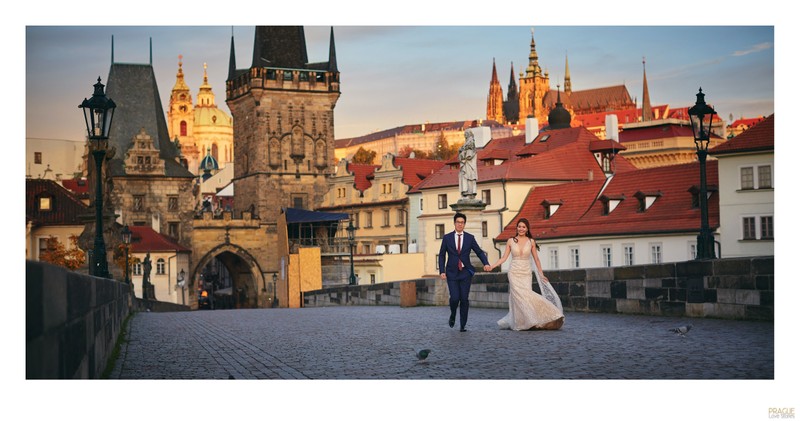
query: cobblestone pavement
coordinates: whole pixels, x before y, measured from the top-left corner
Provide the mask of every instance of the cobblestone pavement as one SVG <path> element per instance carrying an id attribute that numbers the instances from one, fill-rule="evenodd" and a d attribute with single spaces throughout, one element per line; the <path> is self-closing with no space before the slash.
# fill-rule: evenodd
<path id="1" fill-rule="evenodd" d="M 774 327 L 772 322 L 761 322 L 603 314 L 567 313 L 564 327 L 558 331 L 531 331 L 517 332 L 498 329 L 495 322 L 507 313 L 504 309 L 471 309 L 466 333 L 447 327 L 448 308 L 442 307 L 365 307 L 228 310 L 137 314 L 129 321 L 127 342 L 123 345 L 111 377 L 117 379 L 584 379 L 774 379 Z M 686 336 L 677 335 L 668 329 L 688 324 L 694 325 Z M 418 362 L 413 351 L 424 348 L 432 350 L 426 361 Z"/>

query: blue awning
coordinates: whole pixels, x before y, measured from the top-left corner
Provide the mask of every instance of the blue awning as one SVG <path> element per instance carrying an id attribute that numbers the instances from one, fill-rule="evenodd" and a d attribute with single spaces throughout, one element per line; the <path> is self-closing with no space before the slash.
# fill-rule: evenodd
<path id="1" fill-rule="evenodd" d="M 335 221 L 347 220 L 349 219 L 349 215 L 345 213 L 331 213 L 312 211 L 295 208 L 284 208 L 283 211 L 285 213 L 287 224 L 296 223 L 328 222 Z"/>

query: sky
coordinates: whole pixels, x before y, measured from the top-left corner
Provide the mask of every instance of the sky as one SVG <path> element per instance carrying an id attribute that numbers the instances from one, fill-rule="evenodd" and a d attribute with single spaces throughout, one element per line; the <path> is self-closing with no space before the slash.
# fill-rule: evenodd
<path id="1" fill-rule="evenodd" d="M 796 39 L 794 13 L 778 2 L 703 2 L 676 0 L 666 3 L 631 1 L 550 3 L 512 0 L 501 2 L 459 3 L 407 0 L 396 2 L 236 2 L 234 11 L 219 4 L 140 0 L 134 3 L 78 4 L 45 0 L 27 9 L 23 3 L 3 17 L 7 61 L 0 68 L 5 81 L 7 121 L 12 121 L 11 146 L 17 148 L 12 175 L 25 172 L 21 137 L 83 140 L 85 128 L 78 104 L 89 95 L 98 76 L 105 82 L 111 63 L 111 36 L 116 62 L 148 63 L 152 38 L 154 70 L 165 112 L 177 69 L 178 55 L 183 55 L 185 79 L 196 99 L 205 62 L 218 106 L 227 112 L 224 88 L 233 30 L 238 68 L 250 67 L 254 25 L 282 24 L 305 25 L 309 61 L 328 61 L 328 36 L 333 25 L 341 80 L 341 96 L 335 108 L 335 137 L 339 139 L 410 124 L 484 118 L 493 60 L 505 94 L 512 61 L 517 74 L 527 66 L 532 26 L 540 65 L 550 74 L 552 88 L 563 79 L 564 63 L 568 57 L 573 91 L 625 84 L 631 96 L 641 101 L 644 57 L 652 105 L 691 106 L 700 87 L 723 119 L 770 115 L 778 104 L 797 97 L 797 86 L 788 79 L 793 68 L 789 39 Z M 677 414 L 692 419 L 732 418 L 730 408 L 739 408 L 740 419 L 767 419 L 769 407 L 799 407 L 800 401 L 785 394 L 796 377 L 791 348 L 784 344 L 796 333 L 787 322 L 791 284 L 776 298 L 776 382 L 679 381 L 461 382 L 227 382 L 147 382 L 120 385 L 125 396 L 147 396 L 144 401 L 162 414 L 204 411 L 204 415 L 225 415 L 230 406 L 201 405 L 211 387 L 220 401 L 246 402 L 247 413 L 258 407 L 270 413 L 296 414 L 347 414 L 354 420 L 411 404 L 415 414 L 464 413 L 451 407 L 458 393 L 473 417 L 511 418 L 550 415 L 566 419 L 589 419 L 606 412 L 616 419 L 671 419 Z M 119 413 L 119 389 L 94 382 L 72 383 L 67 391 L 60 382 L 16 384 L 17 399 L 10 399 L 22 410 L 36 406 L 39 411 L 56 415 L 61 408 L 74 406 L 76 397 L 95 396 L 92 406 L 101 409 L 100 400 L 119 419 L 139 417 L 138 411 Z M 776 238 L 776 273 L 786 273 L 790 248 L 777 245 L 797 231 L 789 217 L 781 219 L 783 235 Z M 791 165 L 776 164 L 776 182 L 792 178 Z M 21 320 L 22 307 L 3 306 L 5 320 Z M 24 357 L 22 346 L 2 352 L 16 352 L 3 361 L 21 361 Z M 21 322 L 8 327 L 10 337 L 23 337 Z M 21 230 L 21 205 L 9 224 Z M 11 378 L 23 378 L 21 364 L 15 364 Z M 309 396 L 314 405 L 291 399 L 295 395 Z M 778 134 L 788 121 L 778 119 Z M 49 406 L 35 398 L 47 395 Z M 25 98 L 25 107 L 16 106 L 18 98 Z M 776 160 L 789 159 L 789 154 L 778 155 Z M 734 402 L 730 396 L 748 397 Z M 25 295 L 21 286 L 14 296 Z"/>
<path id="2" fill-rule="evenodd" d="M 336 139 L 355 137 L 408 124 L 478 119 L 486 118 L 486 101 L 494 62 L 505 96 L 513 62 L 515 83 L 528 64 L 532 28 L 540 65 L 549 74 L 553 90 L 564 84 L 565 63 L 568 59 L 573 91 L 625 84 L 629 93 L 641 106 L 643 73 L 645 63 L 651 104 L 678 108 L 692 105 L 700 86 L 722 119 L 765 116 L 774 112 L 774 74 L 775 38 L 773 26 L 549 26 L 545 25 L 463 26 L 372 26 L 332 25 L 341 77 L 341 95 L 334 110 Z M 149 63 L 152 38 L 152 61 L 164 111 L 168 110 L 170 92 L 175 83 L 180 54 L 186 81 L 195 99 L 202 81 L 204 63 L 208 64 L 208 76 L 220 108 L 230 113 L 224 99 L 232 33 L 239 70 L 251 67 L 254 26 L 29 26 L 26 31 L 26 137 L 83 140 L 85 128 L 78 104 L 91 93 L 98 76 L 105 82 L 111 64 L 112 48 L 115 63 Z M 327 62 L 331 24 L 305 27 L 309 61 Z"/>

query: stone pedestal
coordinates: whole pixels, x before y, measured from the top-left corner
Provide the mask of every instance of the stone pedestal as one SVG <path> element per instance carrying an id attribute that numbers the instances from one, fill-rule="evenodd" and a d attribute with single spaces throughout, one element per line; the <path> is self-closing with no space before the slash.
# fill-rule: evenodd
<path id="1" fill-rule="evenodd" d="M 465 231 L 473 235 L 480 244 L 482 237 L 482 233 L 483 211 L 487 205 L 479 199 L 463 198 L 450 206 L 453 211 L 463 213 L 466 217 Z M 478 272 L 483 271 L 483 264 L 478 257 L 474 253 L 470 253 L 470 260 L 472 264 Z"/>

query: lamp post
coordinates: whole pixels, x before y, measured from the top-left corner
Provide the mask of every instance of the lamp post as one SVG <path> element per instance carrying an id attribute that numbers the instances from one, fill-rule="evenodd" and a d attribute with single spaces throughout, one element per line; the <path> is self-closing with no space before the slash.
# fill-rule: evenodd
<path id="1" fill-rule="evenodd" d="M 349 285 L 355 285 L 356 281 L 354 272 L 353 255 L 353 250 L 355 243 L 355 239 L 354 232 L 356 228 L 353 226 L 352 219 L 350 219 L 348 227 L 346 229 L 348 233 L 348 238 L 350 249 L 350 272 Z"/>
<path id="2" fill-rule="evenodd" d="M 129 248 L 131 243 L 132 237 L 132 233 L 130 230 L 128 225 L 124 225 L 122 232 L 122 238 L 125 245 L 125 281 L 127 285 L 131 283 L 129 275 Z"/>
<path id="3" fill-rule="evenodd" d="M 713 108 L 706 104 L 701 87 L 697 95 L 696 104 L 688 110 L 691 121 L 698 159 L 700 164 L 700 183 L 699 204 L 701 211 L 701 227 L 697 239 L 697 260 L 715 259 L 714 241 L 714 237 L 709 226 L 708 217 L 708 210 L 706 172 L 706 161 L 710 139 L 710 130 L 713 117 L 716 113 Z"/>
<path id="4" fill-rule="evenodd" d="M 182 293 L 182 304 L 185 305 L 185 292 L 184 294 L 185 288 L 185 272 L 182 268 L 178 275 L 178 281 L 177 285 L 181 287 Z"/>
<path id="5" fill-rule="evenodd" d="M 277 280 L 278 276 L 277 273 L 273 273 L 272 277 L 273 285 L 273 297 L 272 306 L 273 308 L 277 306 L 277 294 L 276 290 L 277 286 Z"/>
<path id="6" fill-rule="evenodd" d="M 91 99 L 85 99 L 78 107 L 83 109 L 88 136 L 95 161 L 95 176 L 96 180 L 95 203 L 95 210 L 96 218 L 92 268 L 91 275 L 108 278 L 109 276 L 105 245 L 103 235 L 103 224 L 102 220 L 103 206 L 102 179 L 102 164 L 106 154 L 108 138 L 114 111 L 116 105 L 111 99 L 106 97 L 103 84 L 98 76 L 98 81 L 94 86 L 94 92 Z"/>

